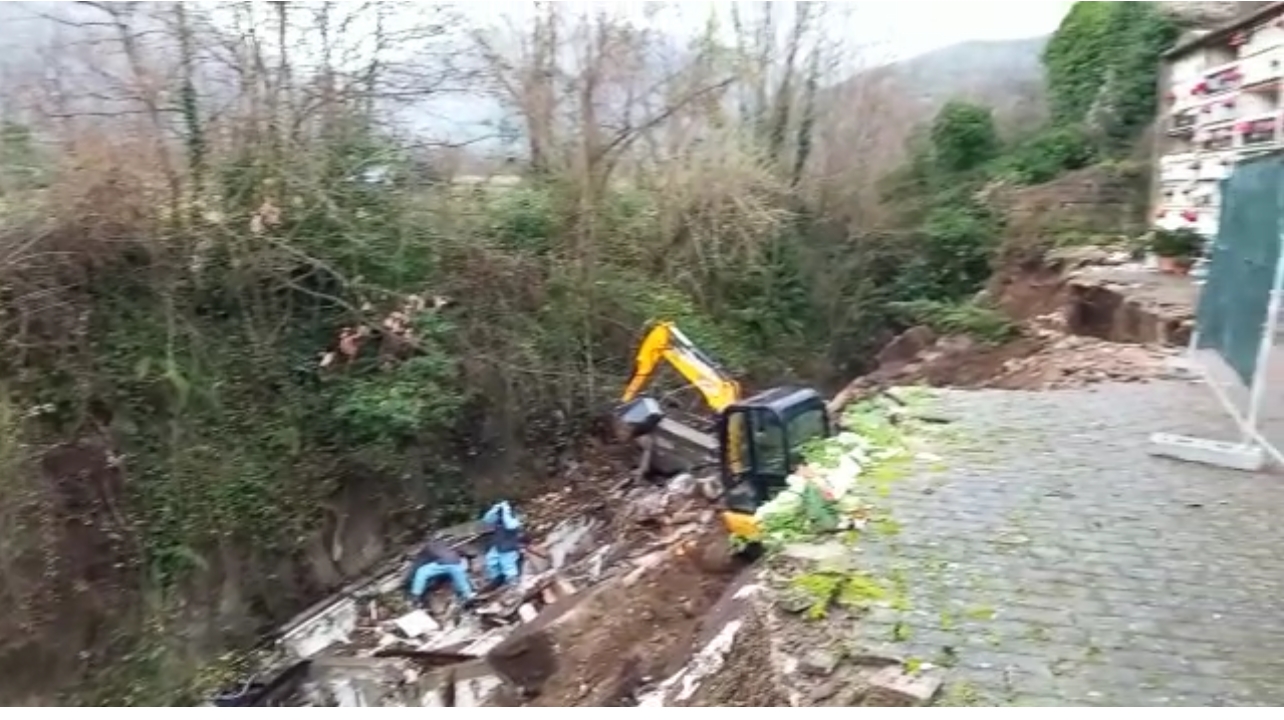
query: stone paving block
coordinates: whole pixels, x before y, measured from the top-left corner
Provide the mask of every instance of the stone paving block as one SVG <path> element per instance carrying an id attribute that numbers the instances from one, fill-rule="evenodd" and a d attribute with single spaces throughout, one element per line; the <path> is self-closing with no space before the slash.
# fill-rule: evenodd
<path id="1" fill-rule="evenodd" d="M 965 705 L 1219 706 L 1284 704 L 1284 633 L 1284 483 L 1275 477 L 1182 463 L 1148 454 L 1149 434 L 1159 432 L 1212 436 L 1234 430 L 1205 387 L 1159 382 L 1037 393 L 1002 391 L 944 391 L 932 411 L 960 419 L 932 451 L 944 458 L 945 468 L 899 481 L 882 502 L 902 527 L 893 538 L 870 535 L 859 560 L 874 572 L 899 576 L 909 608 L 875 610 L 861 626 L 867 641 L 891 642 L 901 656 L 950 667 L 940 704 Z"/>

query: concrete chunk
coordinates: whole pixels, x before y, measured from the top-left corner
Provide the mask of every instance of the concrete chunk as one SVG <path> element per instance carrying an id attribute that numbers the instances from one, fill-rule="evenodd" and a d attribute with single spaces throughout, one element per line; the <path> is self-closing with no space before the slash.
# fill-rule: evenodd
<path id="1" fill-rule="evenodd" d="M 942 683 L 941 679 L 935 675 L 909 674 L 899 667 L 884 667 L 871 675 L 866 703 L 871 705 L 900 707 L 909 706 L 921 706 L 929 704 L 939 691 Z"/>
<path id="2" fill-rule="evenodd" d="M 394 624 L 409 638 L 423 637 L 441 630 L 441 625 L 423 610 L 415 610 L 393 620 Z"/>
<path id="3" fill-rule="evenodd" d="M 1262 469 L 1266 461 L 1262 448 L 1252 444 L 1239 444 L 1165 433 L 1153 433 L 1150 438 L 1150 453 L 1175 459 L 1226 468 L 1254 472 Z"/>
<path id="4" fill-rule="evenodd" d="M 804 673 L 815 676 L 829 676 L 834 672 L 840 661 L 839 656 L 835 653 L 822 649 L 814 649 L 804 654 L 801 659 L 799 667 Z"/>
<path id="5" fill-rule="evenodd" d="M 283 636 L 280 641 L 294 656 L 300 659 L 311 658 L 332 645 L 346 643 L 355 629 L 358 621 L 358 610 L 356 604 L 352 599 L 344 598 L 316 613 L 305 621 L 299 623 Z"/>

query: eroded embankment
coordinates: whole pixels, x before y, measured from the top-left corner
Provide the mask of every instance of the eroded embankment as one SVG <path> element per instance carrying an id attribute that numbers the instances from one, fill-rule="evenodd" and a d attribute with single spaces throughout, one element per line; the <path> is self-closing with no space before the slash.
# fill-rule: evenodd
<path id="1" fill-rule="evenodd" d="M 1009 342 L 986 342 L 963 335 L 942 335 L 925 326 L 912 328 L 891 341 L 878 355 L 876 370 L 853 381 L 836 396 L 834 405 L 845 405 L 885 386 L 919 384 L 944 387 L 1042 390 L 1068 388 L 1104 382 L 1132 382 L 1167 376 L 1170 371 L 1169 360 L 1187 340 L 1192 326 L 1196 288 L 1188 278 L 1160 275 L 1128 260 L 1128 253 L 1093 248 L 1015 255 L 1004 262 L 979 300 L 1005 314 L 1019 332 Z"/>
<path id="2" fill-rule="evenodd" d="M 518 631 L 510 642 L 514 653 L 509 657 L 491 660 L 505 673 L 541 679 L 527 689 L 538 693 L 525 704 L 548 707 L 637 705 L 641 696 L 686 663 L 700 640 L 702 630 L 719 619 L 708 615 L 743 566 L 731 559 L 724 533 L 711 525 L 703 525 L 638 559 L 635 568 L 590 590 L 561 613 L 543 618 Z M 543 661 L 547 656 L 554 659 L 551 668 Z"/>
<path id="3" fill-rule="evenodd" d="M 1039 317 L 1058 316 L 1066 333 L 1117 343 L 1172 345 L 1185 345 L 1193 327 L 1197 288 L 1189 277 L 1161 274 L 1132 259 L 1129 251 L 1092 247 L 1082 247 L 1013 256 L 994 274 L 985 293 L 1005 314 L 1018 322 L 1026 322 Z"/>

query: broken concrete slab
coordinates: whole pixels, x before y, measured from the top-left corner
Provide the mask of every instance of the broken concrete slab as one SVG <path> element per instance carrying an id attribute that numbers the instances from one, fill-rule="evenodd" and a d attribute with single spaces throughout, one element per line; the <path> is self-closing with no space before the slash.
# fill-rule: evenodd
<path id="1" fill-rule="evenodd" d="M 424 610 L 415 610 L 392 620 L 393 624 L 408 638 L 414 638 L 425 637 L 441 630 L 441 625 Z"/>
<path id="2" fill-rule="evenodd" d="M 466 615 L 458 624 L 442 633 L 437 634 L 424 644 L 423 649 L 428 650 L 442 650 L 454 646 L 459 646 L 473 641 L 484 634 L 484 629 L 479 619 Z"/>
<path id="3" fill-rule="evenodd" d="M 422 693 L 419 699 L 419 705 L 426 707 L 483 707 L 489 705 L 505 684 L 483 660 L 444 668 L 429 675 L 418 685 Z"/>
<path id="4" fill-rule="evenodd" d="M 345 707 L 412 706 L 418 704 L 420 695 L 413 686 L 422 676 L 409 661 L 397 658 L 360 658 L 337 656 L 320 656 L 313 662 L 308 683 L 318 704 Z"/>
<path id="5" fill-rule="evenodd" d="M 889 666 L 881 669 L 870 675 L 865 703 L 870 705 L 903 707 L 927 705 L 935 698 L 942 684 L 942 680 L 936 675 L 921 673 L 910 673 L 897 666 Z"/>
<path id="6" fill-rule="evenodd" d="M 597 529 L 597 523 L 588 518 L 573 518 L 560 523 L 549 532 L 543 544 L 552 570 L 559 569 L 583 555 L 588 551 L 593 532 Z"/>
<path id="7" fill-rule="evenodd" d="M 308 659 L 336 644 L 346 643 L 357 625 L 359 612 L 356 601 L 350 598 L 341 598 L 302 621 L 282 635 L 279 642 L 297 659 Z"/>

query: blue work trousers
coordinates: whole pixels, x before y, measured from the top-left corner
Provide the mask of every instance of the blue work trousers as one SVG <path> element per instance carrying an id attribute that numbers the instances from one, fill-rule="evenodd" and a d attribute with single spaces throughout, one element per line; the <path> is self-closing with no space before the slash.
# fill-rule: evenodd
<path id="1" fill-rule="evenodd" d="M 474 592 L 468 577 L 466 564 L 462 562 L 448 563 L 431 562 L 420 566 L 414 571 L 410 591 L 411 596 L 416 599 L 422 598 L 433 581 L 444 576 L 449 579 L 457 596 L 462 600 L 466 601 L 472 599 Z"/>
<path id="2" fill-rule="evenodd" d="M 486 579 L 492 582 L 499 580 L 506 584 L 514 584 L 519 580 L 520 574 L 519 564 L 520 560 L 520 550 L 501 551 L 492 546 L 485 554 L 485 571 Z"/>

